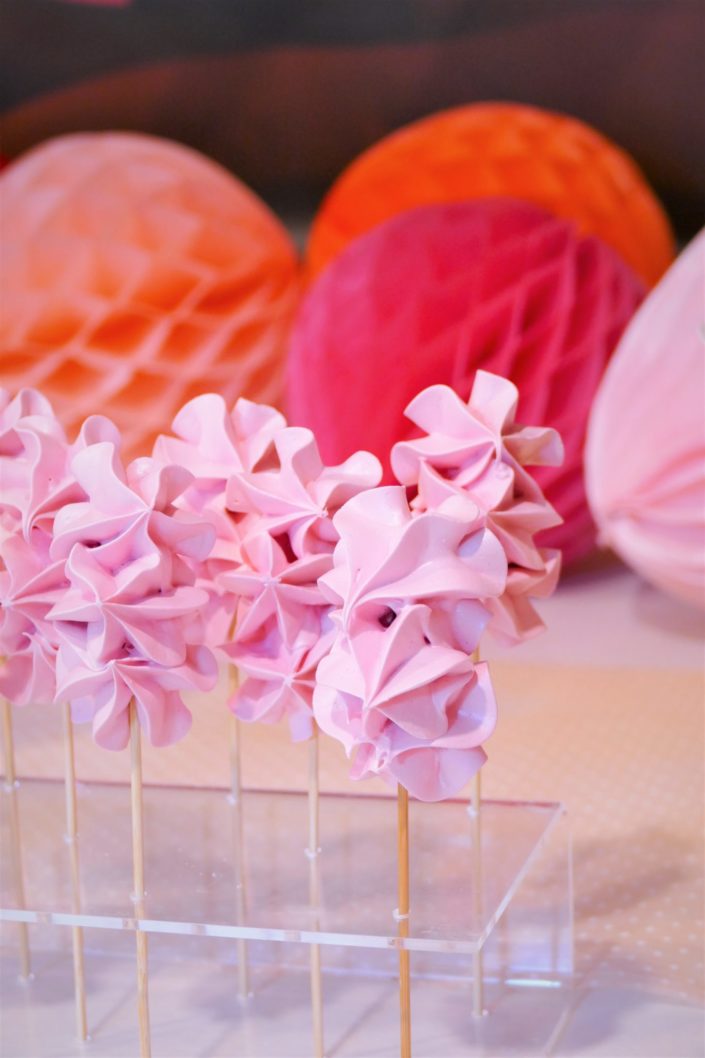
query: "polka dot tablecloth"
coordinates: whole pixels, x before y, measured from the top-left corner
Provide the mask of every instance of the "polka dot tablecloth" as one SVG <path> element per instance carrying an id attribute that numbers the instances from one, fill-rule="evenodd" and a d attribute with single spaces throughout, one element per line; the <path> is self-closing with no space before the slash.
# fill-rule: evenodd
<path id="1" fill-rule="evenodd" d="M 501 712 L 499 726 L 488 747 L 489 761 L 483 773 L 484 797 L 564 801 L 571 816 L 574 847 L 576 955 L 581 982 L 602 987 L 635 986 L 680 1000 L 702 1001 L 704 928 L 703 847 L 704 826 L 702 620 L 697 614 L 661 596 L 621 569 L 608 569 L 568 578 L 543 610 L 551 629 L 543 637 L 511 653 L 489 650 Z M 195 728 L 187 741 L 163 751 L 144 750 L 147 782 L 216 785 L 228 784 L 223 696 L 194 702 Z M 272 788 L 303 788 L 306 777 L 306 745 L 291 746 L 284 728 L 243 727 L 245 785 Z M 60 717 L 29 709 L 14 713 L 19 774 L 61 776 Z M 78 773 L 85 779 L 126 780 L 129 766 L 127 753 L 113 754 L 94 749 L 86 731 L 80 731 L 77 748 Z M 323 790 L 347 790 L 347 764 L 338 744 L 322 739 L 321 777 Z M 355 792 L 379 792 L 381 783 L 355 784 Z"/>

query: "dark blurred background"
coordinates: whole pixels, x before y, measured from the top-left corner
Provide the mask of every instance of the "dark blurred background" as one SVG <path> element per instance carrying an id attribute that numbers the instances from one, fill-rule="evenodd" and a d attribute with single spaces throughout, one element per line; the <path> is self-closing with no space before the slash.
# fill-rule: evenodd
<path id="1" fill-rule="evenodd" d="M 48 136 L 80 129 L 130 128 L 167 136 L 193 146 L 219 160 L 290 218 L 309 216 L 331 181 L 357 153 L 397 126 L 444 107 L 483 99 L 522 101 L 567 112 L 592 124 L 634 155 L 665 202 L 682 240 L 704 224 L 703 177 L 705 171 L 704 0 L 324 0 L 4 0 L 0 62 L 3 154 L 10 159 Z"/>

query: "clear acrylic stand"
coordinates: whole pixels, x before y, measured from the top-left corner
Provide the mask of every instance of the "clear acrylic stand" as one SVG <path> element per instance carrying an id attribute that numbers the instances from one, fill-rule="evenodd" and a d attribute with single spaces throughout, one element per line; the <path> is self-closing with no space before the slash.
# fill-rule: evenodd
<path id="1" fill-rule="evenodd" d="M 27 1020 L 27 1054 L 73 1055 L 82 1052 L 73 1035 L 72 1014 L 42 1024 L 52 980 L 63 996 L 70 991 L 70 925 L 81 924 L 85 931 L 91 1055 L 136 1054 L 136 1015 L 128 1003 L 134 986 L 131 934 L 137 927 L 149 933 L 153 1055 L 174 1058 L 182 1054 L 284 1058 L 311 1055 L 308 945 L 321 945 L 327 1055 L 367 1057 L 398 1054 L 397 950 L 403 945 L 411 952 L 413 1049 L 415 1058 L 547 1054 L 567 1012 L 573 963 L 571 858 L 565 813 L 557 804 L 482 802 L 480 871 L 467 803 L 410 804 L 411 911 L 407 936 L 401 938 L 394 912 L 396 901 L 395 800 L 371 796 L 321 795 L 320 906 L 310 906 L 306 795 L 245 791 L 242 807 L 244 831 L 244 895 L 238 890 L 233 840 L 235 811 L 224 791 L 157 787 L 145 788 L 146 917 L 135 921 L 132 889 L 129 790 L 125 787 L 94 784 L 79 786 L 82 914 L 71 913 L 70 857 L 63 841 L 63 786 L 56 782 L 24 781 L 19 791 L 26 907 L 17 907 L 7 840 L 7 795 L 3 796 L 2 923 L 4 980 L 18 1038 Z M 29 922 L 35 978 L 21 986 L 10 972 L 18 922 Z M 242 1002 L 237 995 L 237 940 L 246 939 L 252 994 Z M 473 956 L 482 951 L 485 1016 L 472 1016 Z M 48 1051 L 35 1034 L 50 1032 Z"/>

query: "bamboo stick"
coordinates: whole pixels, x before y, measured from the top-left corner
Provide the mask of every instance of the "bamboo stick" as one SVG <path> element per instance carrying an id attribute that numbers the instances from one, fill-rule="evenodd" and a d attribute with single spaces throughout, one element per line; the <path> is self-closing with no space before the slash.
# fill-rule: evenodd
<path id="1" fill-rule="evenodd" d="M 317 913 L 320 905 L 320 865 L 319 860 L 320 826 L 318 730 L 314 722 L 313 734 L 309 742 L 308 769 L 308 847 L 307 852 L 309 859 L 309 888 L 310 904 L 314 913 L 314 928 L 318 928 L 319 921 Z M 314 1058 L 324 1058 L 324 1044 L 322 982 L 320 947 L 316 945 L 310 945 L 310 981 L 314 1052 Z"/>
<path id="2" fill-rule="evenodd" d="M 232 822 L 236 894 L 236 912 L 238 925 L 242 925 L 246 922 L 247 912 L 247 902 L 244 848 L 244 830 L 242 806 L 240 723 L 237 717 L 231 713 L 229 723 L 230 796 L 233 813 Z M 236 941 L 238 968 L 238 990 L 240 999 L 245 1000 L 250 994 L 250 985 L 247 940 L 239 937 Z M 232 665 L 229 672 L 230 693 L 234 695 L 238 686 L 238 670 Z"/>
<path id="3" fill-rule="evenodd" d="M 471 795 L 471 814 L 473 833 L 473 901 L 475 920 L 479 928 L 482 924 L 482 889 L 483 885 L 482 856 L 481 803 L 481 773 L 479 769 L 472 780 Z M 484 963 L 483 952 L 480 947 L 473 955 L 473 973 L 472 1012 L 475 1017 L 481 1017 L 484 1013 Z"/>
<path id="4" fill-rule="evenodd" d="M 144 917 L 145 876 L 144 871 L 144 852 L 141 739 L 136 705 L 134 698 L 130 704 L 131 795 L 133 878 L 136 919 Z M 136 930 L 138 1016 L 141 1058 L 151 1058 L 151 1044 L 148 987 L 148 935 L 141 930 L 138 922 Z"/>
<path id="5" fill-rule="evenodd" d="M 16 774 L 11 709 L 9 701 L 2 699 L 2 717 L 5 779 L 5 790 L 9 797 L 8 803 L 13 880 L 16 904 L 19 910 L 26 910 L 26 899 L 25 894 L 17 779 Z M 31 971 L 28 925 L 24 921 L 17 924 L 19 943 L 20 974 L 23 979 L 29 979 Z"/>
<path id="6" fill-rule="evenodd" d="M 401 938 L 408 938 L 410 905 L 409 896 L 409 827 L 408 792 L 400 783 L 397 788 L 398 821 L 397 830 L 398 884 L 398 902 L 397 915 L 399 923 L 398 933 Z M 399 953 L 400 1039 L 400 1058 L 411 1058 L 411 1008 L 410 985 L 410 960 L 408 948 L 400 947 Z"/>
<path id="7" fill-rule="evenodd" d="M 71 874 L 72 912 L 79 915 L 81 910 L 77 802 L 73 729 L 70 705 L 67 701 L 62 707 L 64 735 L 64 768 L 66 811 L 66 839 L 69 850 Z M 88 1037 L 87 1026 L 83 931 L 81 927 L 73 925 L 72 932 L 73 966 L 75 1003 L 77 1032 L 80 1040 L 85 1041 Z"/>
<path id="8" fill-rule="evenodd" d="M 475 921 L 480 929 L 482 925 L 483 871 L 482 856 L 482 825 L 481 774 L 479 769 L 472 780 L 470 806 L 470 813 L 472 821 L 473 845 L 473 902 Z M 473 957 L 473 991 L 472 1008 L 473 1016 L 480 1017 L 484 1014 L 484 957 L 482 949 L 478 948 Z M 473 653 L 472 658 L 473 664 L 477 664 L 480 660 L 479 646 Z"/>

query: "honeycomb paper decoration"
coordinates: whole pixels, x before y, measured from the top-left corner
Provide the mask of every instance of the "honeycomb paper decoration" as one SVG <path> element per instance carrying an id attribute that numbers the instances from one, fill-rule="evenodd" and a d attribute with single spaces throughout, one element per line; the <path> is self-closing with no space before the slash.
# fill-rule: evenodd
<path id="1" fill-rule="evenodd" d="M 293 245 L 280 223 L 253 193 L 216 164 L 180 144 L 131 133 L 72 134 L 46 142 L 13 163 L 0 176 L 3 223 L 0 283 L 3 298 L 0 337 L 3 383 L 11 389 L 36 385 L 48 396 L 69 432 L 88 414 L 101 412 L 113 418 L 124 432 L 126 455 L 145 451 L 183 402 L 203 391 L 219 391 L 229 403 L 239 395 L 275 404 L 280 399 L 283 382 L 283 359 L 299 291 L 298 265 Z"/>
<path id="2" fill-rule="evenodd" d="M 684 251 L 639 310 L 625 332 L 598 391 L 590 418 L 586 456 L 586 475 L 591 506 L 600 530 L 601 539 L 644 577 L 669 592 L 705 609 L 705 302 L 705 229 Z"/>
<path id="3" fill-rule="evenodd" d="M 574 118 L 527 106 L 508 103 L 485 103 L 465 106 L 435 114 L 394 132 L 360 155 L 338 179 L 324 201 L 314 223 L 308 247 L 308 268 L 313 276 L 351 240 L 395 214 L 421 205 L 496 196 L 518 197 L 533 202 L 577 223 L 580 234 L 595 234 L 611 245 L 648 285 L 655 283 L 674 257 L 674 241 L 667 217 L 636 164 L 626 153 L 596 131 Z"/>
<path id="4" fill-rule="evenodd" d="M 642 296 L 643 286 L 612 250 L 593 237 L 578 237 L 572 224 L 532 205 L 505 199 L 488 199 L 475 202 L 425 207 L 397 216 L 353 242 L 317 279 L 303 303 L 293 331 L 288 369 L 288 408 L 292 421 L 315 429 L 324 460 L 335 463 L 363 446 L 380 457 L 390 481 L 389 452 L 393 443 L 411 434 L 403 409 L 422 388 L 434 383 L 450 383 L 467 399 L 477 367 L 511 378 L 520 390 L 519 420 L 558 428 L 567 447 L 564 466 L 536 468 L 536 476 L 566 524 L 547 533 L 541 543 L 562 547 L 567 561 L 585 554 L 594 545 L 594 527 L 586 502 L 582 470 L 582 453 L 589 407 L 608 358 Z"/>

